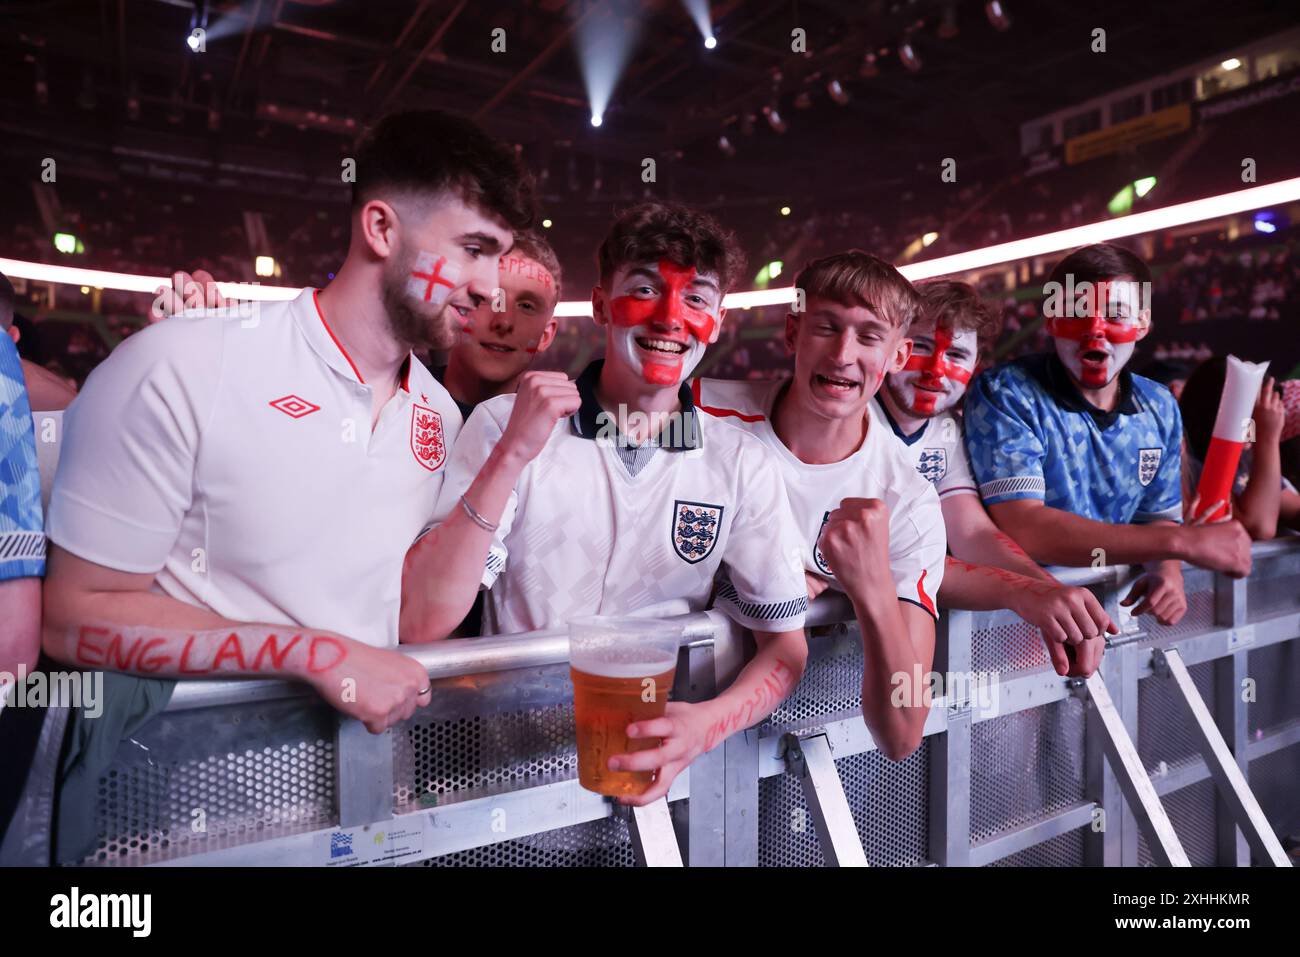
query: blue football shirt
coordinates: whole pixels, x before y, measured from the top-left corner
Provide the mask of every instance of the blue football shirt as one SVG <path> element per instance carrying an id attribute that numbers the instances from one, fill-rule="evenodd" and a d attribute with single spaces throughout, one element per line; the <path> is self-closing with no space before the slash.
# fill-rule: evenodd
<path id="1" fill-rule="evenodd" d="M 1166 387 L 1125 370 L 1120 373 L 1120 404 L 1108 413 L 1086 402 L 1055 353 L 1024 357 L 982 373 L 972 382 L 966 402 L 965 427 L 968 452 L 981 496 L 987 505 L 1022 499 L 1040 499 L 1050 507 L 1111 524 L 1141 523 L 1159 520 L 1181 521 L 1181 415 L 1176 401 Z"/>
<path id="2" fill-rule="evenodd" d="M 40 493 L 40 480 L 35 449 L 33 421 L 19 357 L 12 339 L 0 329 L 0 581 L 18 578 L 43 576 L 45 568 L 45 544 Z"/>

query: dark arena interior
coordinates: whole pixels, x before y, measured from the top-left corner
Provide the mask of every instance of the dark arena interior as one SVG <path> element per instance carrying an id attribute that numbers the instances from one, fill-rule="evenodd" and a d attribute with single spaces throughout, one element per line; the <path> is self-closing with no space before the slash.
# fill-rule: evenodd
<path id="1" fill-rule="evenodd" d="M 81 891 L 52 904 L 51 927 L 95 926 L 97 875 L 122 866 L 691 867 L 929 866 L 967 868 L 1291 867 L 1300 851 L 1300 8 L 1283 2 L 1060 0 L 8 0 L 0 10 L 0 825 L 0 863 L 55 874 L 76 866 Z M 1213 908 L 1145 906 L 1134 882 L 1113 881 L 1088 914 L 1097 929 L 1137 916 L 1248 927 L 1251 912 L 1217 870 Z M 959 894 L 997 894 L 965 879 Z"/>

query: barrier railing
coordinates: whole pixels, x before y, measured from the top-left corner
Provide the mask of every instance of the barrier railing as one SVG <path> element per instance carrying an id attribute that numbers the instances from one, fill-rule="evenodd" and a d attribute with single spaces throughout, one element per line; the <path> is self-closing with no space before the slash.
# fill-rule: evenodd
<path id="1" fill-rule="evenodd" d="M 956 677 L 930 711 L 921 748 L 900 763 L 880 755 L 861 717 L 861 648 L 850 608 L 841 595 L 826 594 L 812 606 L 809 664 L 798 688 L 768 719 L 701 756 L 675 782 L 666 803 L 630 814 L 578 786 L 565 632 L 454 640 L 412 651 L 433 680 L 433 703 L 407 722 L 378 737 L 338 715 L 298 685 L 271 681 L 182 681 L 166 710 L 122 744 L 102 782 L 96 813 L 102 839 L 87 864 L 227 864 L 630 865 L 635 863 L 709 865 L 905 864 L 909 865 L 1221 863 L 1285 862 L 1277 837 L 1300 827 L 1300 540 L 1257 544 L 1253 576 L 1242 582 L 1187 567 L 1188 615 L 1172 629 L 1129 617 L 1118 603 L 1132 574 L 1127 568 L 1063 570 L 1061 577 L 1094 590 L 1124 631 L 1111 641 L 1096 679 L 1062 679 L 1051 669 L 1037 631 L 1010 612 L 950 612 L 943 616 L 935 671 Z M 743 659 L 744 633 L 718 612 L 689 614 L 673 695 L 679 700 L 706 700 L 731 679 Z"/>

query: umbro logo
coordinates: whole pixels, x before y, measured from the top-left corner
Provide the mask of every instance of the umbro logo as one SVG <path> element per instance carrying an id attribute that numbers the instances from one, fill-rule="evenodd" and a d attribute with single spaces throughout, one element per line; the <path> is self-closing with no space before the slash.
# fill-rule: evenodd
<path id="1" fill-rule="evenodd" d="M 292 394 L 290 394 L 271 401 L 269 405 L 291 417 L 297 419 L 319 410 L 319 406 Z"/>

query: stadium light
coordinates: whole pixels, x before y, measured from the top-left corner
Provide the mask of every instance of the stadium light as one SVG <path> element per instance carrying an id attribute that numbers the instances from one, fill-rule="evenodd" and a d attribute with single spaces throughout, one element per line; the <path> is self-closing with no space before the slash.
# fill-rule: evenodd
<path id="1" fill-rule="evenodd" d="M 53 244 L 58 252 L 68 255 L 75 254 L 78 242 L 76 236 L 70 233 L 56 232 L 53 237 Z"/>
<path id="2" fill-rule="evenodd" d="M 1232 71 L 1241 67 L 1241 60 L 1235 57 L 1231 57 L 1221 62 L 1221 67 L 1226 71 Z"/>
<path id="3" fill-rule="evenodd" d="M 1111 241 L 1300 201 L 1300 176 L 1205 198 L 981 248 L 902 266 L 899 271 L 911 281 L 955 274 L 1072 249 L 1094 243 Z M 170 277 L 120 273 L 0 258 L 0 273 L 33 281 L 149 293 L 170 282 Z M 281 301 L 295 298 L 303 289 L 295 287 L 232 283 L 217 283 L 224 297 L 241 301 Z M 794 302 L 793 287 L 731 293 L 723 300 L 725 308 L 740 309 Z M 591 316 L 591 300 L 560 301 L 554 314 L 558 317 Z"/>
<path id="4" fill-rule="evenodd" d="M 276 273 L 276 263 L 273 257 L 264 255 L 255 256 L 254 266 L 256 275 L 260 277 L 273 277 Z"/>
<path id="5" fill-rule="evenodd" d="M 1157 179 L 1154 175 L 1138 179 L 1133 182 L 1133 187 L 1137 197 L 1140 198 L 1144 197 L 1154 188 L 1157 183 Z"/>
<path id="6" fill-rule="evenodd" d="M 599 114 L 593 113 L 590 120 L 591 126 L 598 128 L 603 124 L 603 117 Z"/>
<path id="7" fill-rule="evenodd" d="M 712 36 L 707 36 L 704 41 L 704 45 L 706 49 L 711 50 L 715 49 L 717 45 L 716 37 Z"/>
<path id="8" fill-rule="evenodd" d="M 923 247 L 927 247 L 934 243 L 939 238 L 939 234 L 935 231 L 925 232 L 921 238 L 922 244 Z"/>
<path id="9" fill-rule="evenodd" d="M 542 219 L 542 224 L 543 228 L 549 229 L 553 226 L 553 221 L 549 218 Z"/>

